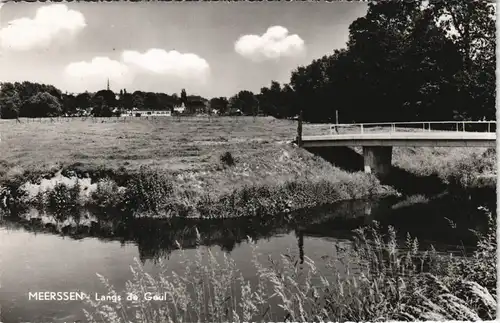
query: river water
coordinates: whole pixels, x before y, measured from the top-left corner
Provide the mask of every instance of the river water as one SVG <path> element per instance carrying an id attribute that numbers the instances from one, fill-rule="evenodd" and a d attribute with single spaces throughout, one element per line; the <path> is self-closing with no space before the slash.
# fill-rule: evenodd
<path id="1" fill-rule="evenodd" d="M 256 274 L 255 267 L 251 264 L 252 248 L 246 237 L 252 237 L 264 257 L 269 255 L 275 259 L 287 251 L 301 258 L 305 256 L 313 259 L 321 272 L 326 270 L 325 263 L 337 257 L 336 247 L 349 248 L 353 237 L 352 230 L 377 219 L 383 226 L 390 224 L 394 226 L 404 239 L 406 231 L 418 237 L 422 248 L 434 245 L 439 252 L 469 253 L 475 241 L 468 228 L 483 229 L 485 221 L 479 219 L 477 208 L 473 205 L 463 206 L 458 203 L 421 201 L 415 205 L 400 200 L 388 199 L 375 201 L 355 201 L 339 203 L 325 208 L 300 212 L 294 221 L 287 215 L 263 219 L 181 220 L 172 221 L 145 219 L 119 221 L 114 217 L 83 211 L 78 214 L 60 215 L 41 213 L 34 210 L 19 216 L 4 216 L 0 221 L 0 322 L 72 322 L 85 319 L 82 310 L 84 305 L 79 301 L 51 301 L 31 300 L 28 293 L 82 291 L 90 295 L 107 292 L 95 273 L 103 274 L 117 290 L 124 290 L 126 281 L 133 278 L 129 267 L 137 258 L 143 265 L 145 270 L 155 276 L 161 269 L 157 261 L 162 260 L 170 269 L 180 273 L 184 271 L 176 241 L 183 246 L 187 258 L 194 259 L 196 250 L 196 227 L 201 235 L 200 248 L 218 253 L 228 252 L 245 278 L 254 281 Z M 455 221 L 454 229 L 445 217 Z M 459 250 L 458 245 L 462 245 L 465 250 Z"/>

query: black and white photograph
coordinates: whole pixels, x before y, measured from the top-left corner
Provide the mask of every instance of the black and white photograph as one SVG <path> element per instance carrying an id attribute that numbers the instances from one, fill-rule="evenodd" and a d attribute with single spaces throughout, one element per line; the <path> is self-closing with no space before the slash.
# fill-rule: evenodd
<path id="1" fill-rule="evenodd" d="M 358 1 L 0 1 L 0 323 L 88 323 L 309 322 L 490 321 L 497 320 L 497 200 L 496 55 L 497 3 L 485 0 L 376 0 Z"/>

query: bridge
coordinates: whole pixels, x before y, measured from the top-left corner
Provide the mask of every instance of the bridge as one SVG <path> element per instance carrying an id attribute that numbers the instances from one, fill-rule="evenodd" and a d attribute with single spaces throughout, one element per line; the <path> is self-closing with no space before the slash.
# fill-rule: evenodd
<path id="1" fill-rule="evenodd" d="M 324 125 L 305 125 L 313 134 L 303 136 L 302 131 L 303 125 L 299 119 L 297 142 L 303 148 L 317 148 L 359 146 L 363 147 L 364 165 L 365 173 L 373 173 L 380 178 L 386 176 L 390 171 L 392 159 L 392 147 L 496 147 L 496 121 L 452 121 L 430 122 L 402 122 L 380 123 L 339 124 L 327 125 L 326 130 Z"/>

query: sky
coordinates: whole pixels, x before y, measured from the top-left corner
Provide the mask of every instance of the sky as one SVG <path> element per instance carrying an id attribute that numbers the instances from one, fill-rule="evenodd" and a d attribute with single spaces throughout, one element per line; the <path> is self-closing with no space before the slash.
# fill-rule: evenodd
<path id="1" fill-rule="evenodd" d="M 348 28 L 352 21 L 366 14 L 367 6 L 365 2 L 352 2 L 228 3 L 119 2 L 103 3 L 15 3 L 9 2 L 0 7 L 0 82 L 15 81 L 29 81 L 52 84 L 64 91 L 72 92 L 95 91 L 105 88 L 108 77 L 111 89 L 117 92 L 125 87 L 129 93 L 137 90 L 170 93 L 179 93 L 183 87 L 188 93 L 208 97 L 231 96 L 242 90 L 259 92 L 261 87 L 270 85 L 272 80 L 287 83 L 293 70 L 345 46 L 348 36 Z"/>

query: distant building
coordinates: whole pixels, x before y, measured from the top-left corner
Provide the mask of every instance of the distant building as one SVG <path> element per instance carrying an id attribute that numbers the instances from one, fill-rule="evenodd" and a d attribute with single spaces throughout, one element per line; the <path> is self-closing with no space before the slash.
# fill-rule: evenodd
<path id="1" fill-rule="evenodd" d="M 123 117 L 136 117 L 151 116 L 155 116 L 170 117 L 172 114 L 170 110 L 140 110 L 135 109 L 124 112 L 120 115 Z"/>
<path id="2" fill-rule="evenodd" d="M 190 113 L 197 114 L 207 113 L 209 112 L 208 107 L 209 109 L 209 105 L 207 100 L 199 99 L 201 100 L 193 100 L 188 102 L 188 109 Z"/>
<path id="3" fill-rule="evenodd" d="M 186 111 L 186 107 L 185 107 L 184 103 L 180 104 L 182 105 L 174 106 L 173 110 L 175 113 L 182 114 Z"/>

